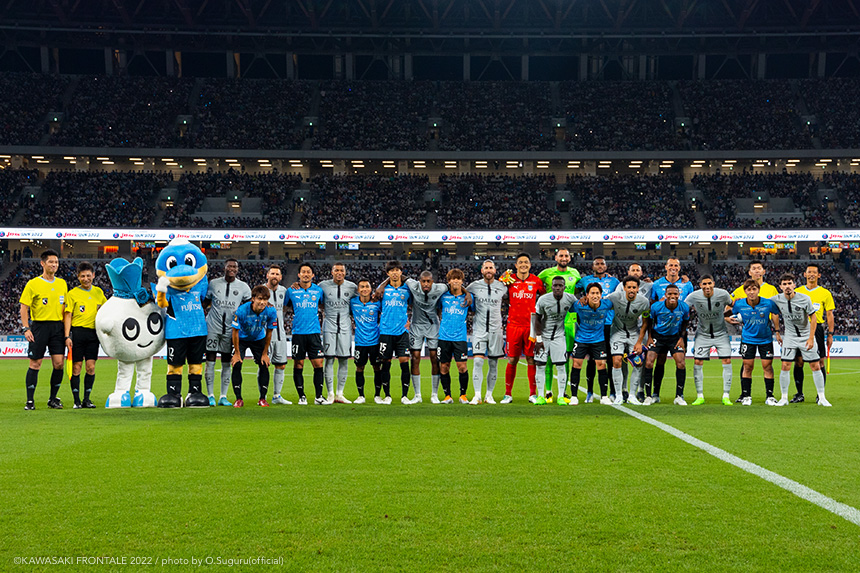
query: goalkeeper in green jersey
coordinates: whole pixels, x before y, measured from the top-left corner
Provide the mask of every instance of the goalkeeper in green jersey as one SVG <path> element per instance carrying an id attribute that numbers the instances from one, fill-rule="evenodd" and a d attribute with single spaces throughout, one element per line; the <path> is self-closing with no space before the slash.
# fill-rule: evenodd
<path id="1" fill-rule="evenodd" d="M 556 253 L 555 258 L 556 266 L 545 269 L 538 274 L 538 278 L 544 283 L 547 292 L 551 292 L 553 278 L 560 277 L 565 279 L 565 288 L 564 292 L 574 294 L 576 286 L 581 277 L 579 272 L 575 268 L 569 267 L 571 257 L 567 248 L 560 248 Z M 567 314 L 564 324 L 565 328 L 566 348 L 568 354 L 572 351 L 574 343 L 575 323 L 575 314 Z M 554 371 L 552 363 L 547 363 L 546 372 L 546 389 L 553 388 Z M 552 402 L 553 395 L 551 391 L 546 391 L 546 402 Z M 566 360 L 566 371 L 569 376 L 570 362 Z M 558 397 L 562 400 L 567 397 Z"/>

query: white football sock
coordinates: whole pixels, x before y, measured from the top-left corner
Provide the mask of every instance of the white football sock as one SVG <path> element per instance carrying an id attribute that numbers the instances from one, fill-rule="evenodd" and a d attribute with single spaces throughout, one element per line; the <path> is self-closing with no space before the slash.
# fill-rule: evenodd
<path id="1" fill-rule="evenodd" d="M 206 382 L 207 391 L 207 395 L 214 395 L 213 392 L 214 391 L 215 361 L 206 361 L 206 368 L 204 377 Z"/>
<path id="2" fill-rule="evenodd" d="M 497 380 L 498 374 L 498 359 L 494 358 L 490 358 L 488 361 L 487 386 L 486 394 L 492 395 Z"/>
<path id="3" fill-rule="evenodd" d="M 280 396 L 282 389 L 284 381 L 285 375 L 285 369 L 280 369 L 276 367 L 274 370 L 273 381 L 274 396 Z"/>
<path id="4" fill-rule="evenodd" d="M 440 375 L 436 374 L 437 375 L 431 375 L 431 379 L 432 395 L 436 395 L 438 394 L 438 390 L 440 383 Z"/>
<path id="5" fill-rule="evenodd" d="M 825 381 L 824 376 L 822 370 L 818 369 L 820 370 L 813 371 L 812 374 L 813 381 L 819 398 L 824 399 L 825 395 Z"/>
<path id="6" fill-rule="evenodd" d="M 781 393 L 781 397 L 784 399 L 788 399 L 788 394 L 789 390 L 790 382 L 791 371 L 781 370 L 779 376 L 779 381 Z"/>
<path id="7" fill-rule="evenodd" d="M 546 366 L 545 364 L 536 363 L 536 395 L 540 397 L 545 396 Z"/>
<path id="8" fill-rule="evenodd" d="M 230 362 L 221 362 L 221 397 L 226 397 L 228 392 L 231 387 L 232 369 Z"/>
<path id="9" fill-rule="evenodd" d="M 558 393 L 556 400 L 564 400 L 564 395 L 566 390 L 567 384 L 567 374 L 565 369 L 565 365 L 556 365 L 556 370 Z"/>
<path id="10" fill-rule="evenodd" d="M 704 376 L 703 369 L 703 365 L 698 365 L 694 364 L 694 381 L 697 394 L 701 394 L 703 391 L 703 380 Z"/>
<path id="11" fill-rule="evenodd" d="M 614 368 L 614 366 L 611 370 L 611 374 L 614 388 L 613 394 L 617 397 L 622 397 L 623 379 L 623 375 L 622 368 Z"/>
<path id="12" fill-rule="evenodd" d="M 732 384 L 732 376 L 733 376 L 731 364 L 723 364 L 722 366 L 723 380 L 724 394 L 728 395 L 730 392 Z"/>
<path id="13" fill-rule="evenodd" d="M 334 384 L 334 366 L 335 358 L 325 358 L 324 365 L 324 373 L 325 383 L 326 389 L 329 394 L 333 394 Z"/>
<path id="14" fill-rule="evenodd" d="M 474 356 L 473 363 L 472 382 L 474 390 L 475 396 L 481 396 L 483 380 L 483 370 L 484 356 Z"/>
<path id="15" fill-rule="evenodd" d="M 337 395 L 343 395 L 348 373 L 348 358 L 338 358 L 337 389 Z"/>
<path id="16" fill-rule="evenodd" d="M 414 391 L 414 396 L 418 398 L 421 394 L 421 375 L 416 375 L 412 374 L 411 377 L 412 386 Z"/>

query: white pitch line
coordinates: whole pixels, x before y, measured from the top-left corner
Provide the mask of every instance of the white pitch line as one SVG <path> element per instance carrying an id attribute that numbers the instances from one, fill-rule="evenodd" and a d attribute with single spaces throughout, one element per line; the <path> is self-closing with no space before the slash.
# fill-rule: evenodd
<path id="1" fill-rule="evenodd" d="M 614 408 L 655 427 L 719 459 L 775 485 L 838 516 L 860 527 L 860 510 L 852 506 L 839 502 L 793 480 L 738 457 L 662 422 L 649 417 L 627 407 L 613 405 Z M 586 389 L 579 387 L 584 394 Z"/>

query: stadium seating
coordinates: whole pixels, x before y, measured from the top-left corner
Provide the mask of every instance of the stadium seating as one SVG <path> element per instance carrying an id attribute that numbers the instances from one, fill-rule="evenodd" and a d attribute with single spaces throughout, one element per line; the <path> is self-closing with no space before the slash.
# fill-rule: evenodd
<path id="1" fill-rule="evenodd" d="M 473 229 L 477 228 L 547 229 L 558 228 L 562 222 L 557 209 L 548 207 L 551 193 L 555 191 L 556 183 L 554 176 L 487 176 L 472 174 L 458 175 L 441 175 L 437 184 L 442 194 L 442 201 L 437 210 L 437 227 L 441 229 Z"/>

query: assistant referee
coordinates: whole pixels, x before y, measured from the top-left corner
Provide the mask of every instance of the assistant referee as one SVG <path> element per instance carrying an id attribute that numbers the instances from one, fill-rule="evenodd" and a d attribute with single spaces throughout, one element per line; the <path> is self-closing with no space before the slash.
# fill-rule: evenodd
<path id="1" fill-rule="evenodd" d="M 99 351 L 99 341 L 95 328 L 96 313 L 106 301 L 103 290 L 94 284 L 94 266 L 88 262 L 80 262 L 77 268 L 77 277 L 80 285 L 70 290 L 67 297 L 64 315 L 64 333 L 67 346 L 71 341 L 72 365 L 72 374 L 70 380 L 75 409 L 96 407 L 90 399 L 95 377 L 95 366 Z M 80 374 L 85 360 L 84 392 L 83 401 L 80 395 Z"/>
<path id="2" fill-rule="evenodd" d="M 62 409 L 63 404 L 57 396 L 63 377 L 63 358 L 65 347 L 65 335 L 63 322 L 67 289 L 66 281 L 56 276 L 59 265 L 58 252 L 48 249 L 40 255 L 43 274 L 28 281 L 20 297 L 20 316 L 24 335 L 29 344 L 28 350 L 29 366 L 26 377 L 27 400 L 24 410 L 35 410 L 34 396 L 38 378 L 38 374 L 46 348 L 51 356 L 52 366 L 50 397 L 47 406 L 53 409 Z"/>

